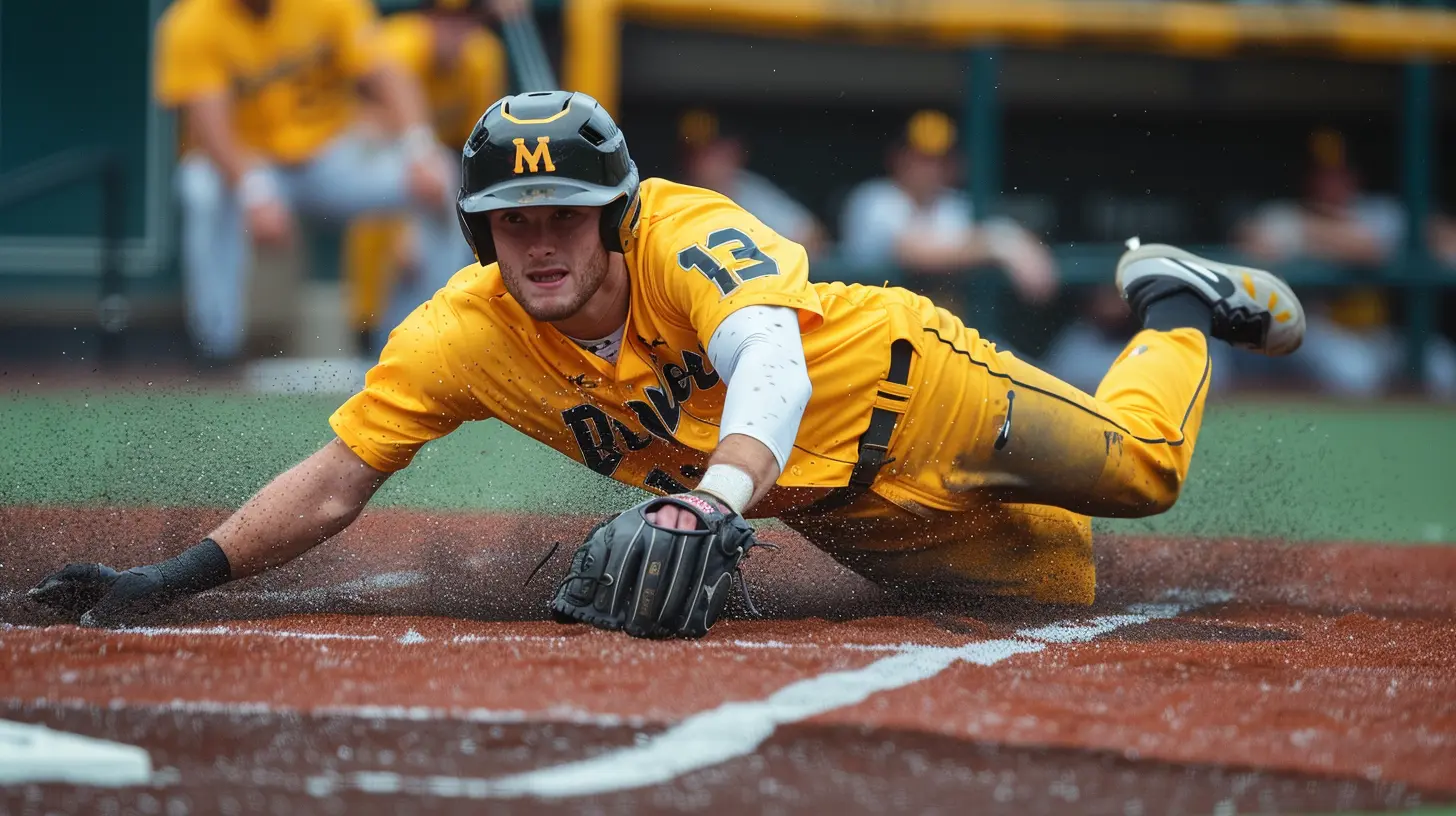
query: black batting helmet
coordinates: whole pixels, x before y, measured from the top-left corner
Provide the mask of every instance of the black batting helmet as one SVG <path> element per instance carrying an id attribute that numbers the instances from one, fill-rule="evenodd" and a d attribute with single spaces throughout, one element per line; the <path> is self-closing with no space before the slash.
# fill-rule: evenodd
<path id="1" fill-rule="evenodd" d="M 639 177 L 620 129 L 595 99 L 582 93 L 551 91 L 508 96 L 494 103 L 478 121 L 464 148 L 462 185 L 456 205 L 462 229 L 480 264 L 487 265 L 497 259 L 487 215 L 489 211 L 530 206 L 602 206 L 601 238 L 608 251 L 626 252 L 636 226 Z"/>

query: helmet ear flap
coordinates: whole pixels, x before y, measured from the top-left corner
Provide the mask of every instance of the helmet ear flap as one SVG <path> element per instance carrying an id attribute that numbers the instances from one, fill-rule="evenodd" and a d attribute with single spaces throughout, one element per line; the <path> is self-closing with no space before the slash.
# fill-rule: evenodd
<path id="1" fill-rule="evenodd" d="M 623 253 L 629 251 L 637 233 L 638 219 L 640 212 L 640 199 L 634 191 L 603 207 L 601 222 L 601 241 L 608 251 Z"/>
<path id="2" fill-rule="evenodd" d="M 457 208 L 457 216 L 462 232 L 478 263 L 482 266 L 486 266 L 497 261 L 496 252 L 487 214 L 473 214 L 471 218 L 467 218 L 465 213 Z M 471 228 L 474 220 L 474 229 Z"/>
<path id="3" fill-rule="evenodd" d="M 641 205 L 635 163 L 631 164 L 630 181 L 627 193 L 603 207 L 600 226 L 602 242 L 608 251 L 624 253 L 630 250 L 636 238 L 640 221 Z"/>

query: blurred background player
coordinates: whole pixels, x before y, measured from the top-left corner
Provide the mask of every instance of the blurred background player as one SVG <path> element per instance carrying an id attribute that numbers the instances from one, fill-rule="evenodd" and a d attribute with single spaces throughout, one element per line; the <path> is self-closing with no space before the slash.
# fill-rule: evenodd
<path id="1" fill-rule="evenodd" d="M 747 169 L 749 154 L 747 145 L 739 134 L 726 131 L 716 113 L 702 109 L 692 109 L 683 114 L 678 125 L 683 159 L 683 181 L 687 184 L 712 190 L 725 195 L 779 234 L 803 246 L 812 260 L 826 250 L 827 234 L 821 223 L 808 209 L 769 179 Z"/>
<path id="2" fill-rule="evenodd" d="M 1311 135 L 1308 167 L 1302 199 L 1266 202 L 1235 230 L 1239 249 L 1261 262 L 1274 263 L 1305 257 L 1365 270 L 1372 276 L 1398 256 L 1409 224 L 1403 208 L 1394 197 L 1364 192 L 1358 171 L 1350 162 L 1342 133 L 1322 128 Z M 1403 363 L 1403 343 L 1391 326 L 1388 295 L 1374 282 L 1327 297 L 1310 299 L 1305 346 L 1296 354 L 1282 361 L 1251 360 L 1239 362 L 1252 372 L 1275 376 L 1290 371 L 1313 381 L 1323 390 L 1342 396 L 1371 397 L 1387 394 Z M 1446 339 L 1436 335 L 1427 345 L 1426 362 L 1432 393 L 1456 397 L 1456 352 Z"/>
<path id="3" fill-rule="evenodd" d="M 454 224 L 448 153 L 434 137 L 417 84 L 381 56 L 376 11 L 368 0 L 176 0 L 158 21 L 155 51 L 155 94 L 160 104 L 181 110 L 189 148 L 177 171 L 182 214 L 182 261 L 187 324 L 204 362 L 230 362 L 242 355 L 246 327 L 247 279 L 253 245 L 287 246 L 297 239 L 297 218 L 346 219 L 362 212 L 412 212 L 417 216 L 419 245 L 428 267 L 452 267 L 464 247 Z M 358 127 L 360 89 L 379 100 L 389 143 L 374 146 Z"/>
<path id="4" fill-rule="evenodd" d="M 954 312 L 963 312 L 963 289 L 958 278 L 973 267 L 991 263 L 1004 269 L 1018 298 L 1026 304 L 1046 304 L 1058 289 L 1058 276 L 1052 255 L 1035 237 L 1008 218 L 993 218 L 977 225 L 969 197 L 956 186 L 956 127 L 949 117 L 940 111 L 924 110 L 911 116 L 902 138 L 893 145 L 888 156 L 889 176 L 865 181 L 850 191 L 843 209 L 840 241 L 845 260 L 857 266 L 898 266 L 909 275 L 903 285 L 930 297 Z"/>
<path id="5" fill-rule="evenodd" d="M 1128 343 L 1141 327 L 1117 289 L 1111 286 L 1096 285 L 1076 293 L 1076 315 L 1063 327 L 1059 327 L 1038 365 L 1060 380 L 1092 394 Z M 1209 386 L 1210 395 L 1226 391 L 1235 381 L 1236 353 L 1225 344 L 1211 344 L 1208 348 L 1212 374 Z"/>
<path id="6" fill-rule="evenodd" d="M 508 65 L 505 49 L 489 22 L 530 13 L 529 0 L 426 0 L 418 10 L 387 15 L 381 26 L 381 45 L 387 57 L 422 87 L 435 136 L 454 153 L 459 151 L 485 108 L 508 91 Z M 369 215 L 353 220 L 345 242 L 344 267 L 349 296 L 351 323 L 359 334 L 361 350 L 367 352 L 381 348 L 389 330 L 448 280 L 449 276 L 474 260 L 464 244 L 456 266 L 431 269 L 422 265 L 426 259 L 407 219 L 385 215 Z M 387 122 L 387 110 L 377 102 L 368 109 L 371 118 Z M 452 161 L 451 187 L 458 186 L 458 161 Z"/>

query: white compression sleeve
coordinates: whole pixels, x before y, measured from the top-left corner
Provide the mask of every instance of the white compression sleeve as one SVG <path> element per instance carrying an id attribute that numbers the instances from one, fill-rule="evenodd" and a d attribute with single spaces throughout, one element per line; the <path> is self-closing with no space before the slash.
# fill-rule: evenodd
<path id="1" fill-rule="evenodd" d="M 781 470 L 785 467 L 812 390 L 807 371 L 796 309 L 779 306 L 752 305 L 738 309 L 725 318 L 710 339 L 707 350 L 710 361 L 727 386 L 719 437 L 720 441 L 730 434 L 742 434 L 758 440 L 772 451 Z"/>

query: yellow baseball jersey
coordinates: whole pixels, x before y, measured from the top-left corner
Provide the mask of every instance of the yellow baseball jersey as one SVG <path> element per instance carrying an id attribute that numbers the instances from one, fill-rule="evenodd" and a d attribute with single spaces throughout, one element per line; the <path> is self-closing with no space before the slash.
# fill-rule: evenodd
<path id="1" fill-rule="evenodd" d="M 1389 304 L 1386 296 L 1377 289 L 1369 288 L 1357 288 L 1331 297 L 1327 303 L 1331 319 L 1340 326 L 1355 331 L 1366 331 L 1386 325 L 1389 320 Z"/>
<path id="2" fill-rule="evenodd" d="M 435 30 L 426 14 L 410 12 L 386 16 L 381 29 L 381 42 L 384 49 L 405 71 L 418 79 L 425 91 L 436 134 L 442 142 L 453 147 L 463 146 L 477 121 L 491 103 L 506 93 L 507 73 L 505 54 L 498 37 L 482 25 L 468 33 L 448 61 L 440 61 Z"/>
<path id="3" fill-rule="evenodd" d="M 357 107 L 356 81 L 378 65 L 377 14 L 369 0 L 273 0 L 268 16 L 256 19 L 238 0 L 177 0 L 162 16 L 156 33 L 155 96 L 162 105 L 179 106 L 217 93 L 230 92 L 235 133 L 244 146 L 285 165 L 306 160 L 353 121 Z"/>
<path id="4" fill-rule="evenodd" d="M 631 288 L 627 328 L 618 361 L 612 366 L 545 324 L 534 322 L 506 290 L 496 266 L 468 266 L 394 330 L 362 390 L 340 407 L 329 420 L 337 435 L 371 467 L 388 472 L 403 469 L 422 446 L 468 421 L 495 417 L 605 476 L 662 494 L 692 486 L 717 443 L 726 388 L 704 351 L 720 322 L 735 309 L 757 303 L 796 309 L 813 393 L 778 486 L 828 489 L 848 482 L 873 405 L 903 406 L 904 388 L 886 382 L 891 341 L 903 336 L 919 347 L 928 301 L 903 289 L 809 282 L 806 252 L 718 193 L 652 178 L 642 184 L 637 234 L 625 256 Z M 767 513 L 783 509 L 771 500 L 755 510 Z"/>

